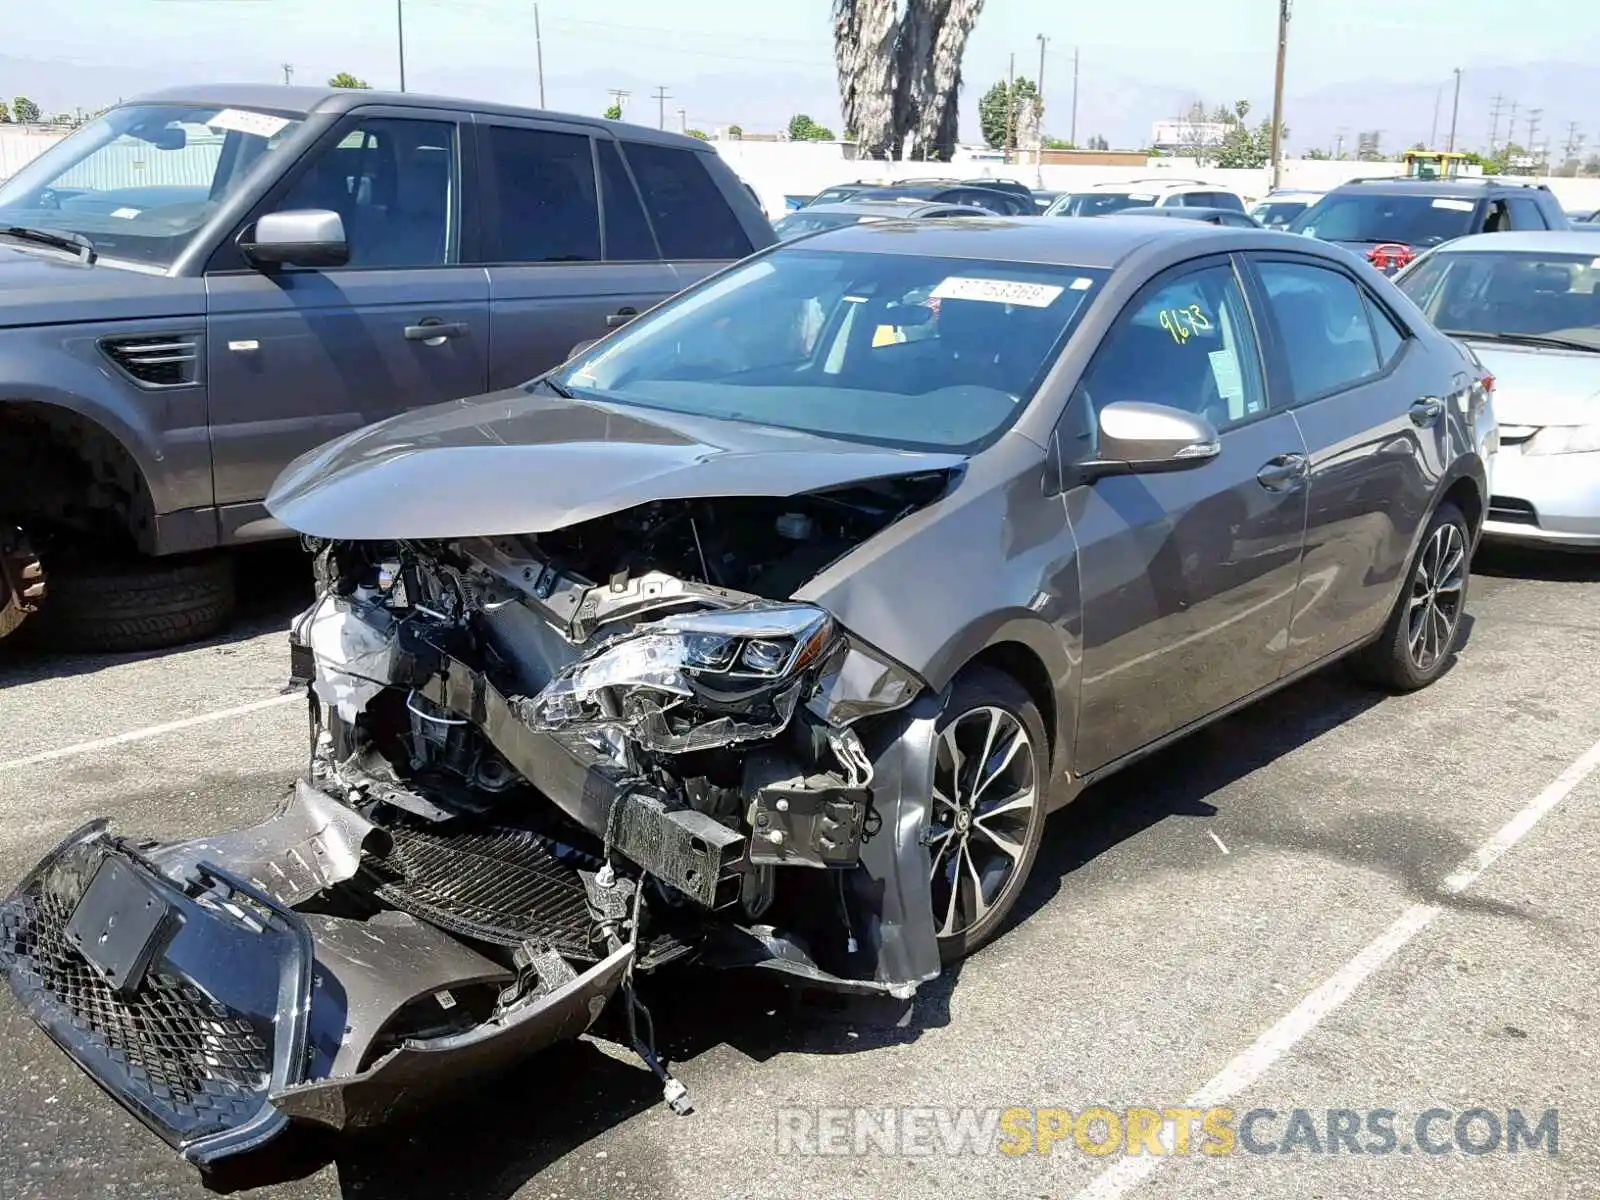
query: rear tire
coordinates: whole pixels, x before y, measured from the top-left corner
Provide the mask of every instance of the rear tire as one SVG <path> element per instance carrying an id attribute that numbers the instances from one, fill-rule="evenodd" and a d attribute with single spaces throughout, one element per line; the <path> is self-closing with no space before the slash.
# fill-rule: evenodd
<path id="1" fill-rule="evenodd" d="M 183 558 L 59 563 L 51 566 L 49 595 L 29 632 L 41 647 L 63 652 L 126 652 L 164 648 L 192 642 L 224 630 L 232 621 L 236 606 L 233 563 L 227 555 L 218 553 Z"/>
<path id="2" fill-rule="evenodd" d="M 1400 692 L 1415 691 L 1432 683 L 1448 669 L 1455 652 L 1468 593 L 1472 530 L 1458 506 L 1446 501 L 1437 508 L 1420 542 L 1393 612 L 1379 638 L 1354 656 L 1352 664 L 1358 675 L 1374 684 Z"/>
<path id="3" fill-rule="evenodd" d="M 959 675 L 936 727 L 934 793 L 930 806 L 929 847 L 933 917 L 942 963 L 949 965 L 973 953 L 1001 930 L 1020 896 L 1034 862 L 1045 823 L 1049 778 L 1048 745 L 1043 720 L 1027 691 L 1008 674 L 981 665 Z"/>

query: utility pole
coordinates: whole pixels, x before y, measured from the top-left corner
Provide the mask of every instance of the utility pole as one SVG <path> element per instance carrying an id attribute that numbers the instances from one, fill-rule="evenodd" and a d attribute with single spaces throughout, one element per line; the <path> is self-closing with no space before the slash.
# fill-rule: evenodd
<path id="1" fill-rule="evenodd" d="M 1510 106 L 1506 143 L 1507 148 L 1515 142 L 1515 124 L 1519 105 L 1517 101 L 1513 100 Z"/>
<path id="2" fill-rule="evenodd" d="M 658 101 L 658 128 L 665 130 L 665 100 L 671 97 L 664 86 L 658 86 L 655 97 Z"/>
<path id="3" fill-rule="evenodd" d="M 686 108 L 681 106 L 676 109 L 679 122 L 679 133 L 687 133 L 687 125 Z"/>
<path id="4" fill-rule="evenodd" d="M 544 76 L 542 62 L 542 37 L 539 13 L 539 7 L 536 2 L 533 6 L 536 41 L 536 63 L 539 93 L 539 104 L 541 109 L 545 107 L 545 97 Z"/>
<path id="5" fill-rule="evenodd" d="M 1036 35 L 1039 46 L 1039 60 L 1038 77 L 1036 81 L 1037 95 L 1042 111 L 1044 96 L 1043 82 L 1044 78 L 1046 45 L 1049 39 L 1043 33 Z"/>
<path id="6" fill-rule="evenodd" d="M 1528 120 L 1527 149 L 1529 155 L 1535 158 L 1535 172 L 1537 172 L 1537 138 L 1543 110 L 1542 108 L 1530 109 Z"/>
<path id="7" fill-rule="evenodd" d="M 403 0 L 396 0 L 397 38 L 399 70 L 399 89 L 402 93 L 406 91 L 405 70 L 405 54 L 403 20 Z"/>
<path id="8" fill-rule="evenodd" d="M 1584 138 L 1579 131 L 1579 122 L 1569 122 L 1563 156 L 1563 168 L 1567 162 L 1578 160 L 1581 154 Z"/>
<path id="9" fill-rule="evenodd" d="M 1035 172 L 1037 185 L 1043 187 L 1042 160 L 1044 133 L 1043 119 L 1044 109 L 1044 90 L 1043 83 L 1044 77 L 1046 45 L 1049 39 L 1043 33 L 1036 35 L 1039 46 L 1039 68 L 1036 83 L 1036 101 L 1038 108 L 1038 127 L 1035 132 L 1037 139 L 1035 150 Z"/>
<path id="10" fill-rule="evenodd" d="M 616 107 L 620 114 L 624 111 L 625 101 L 631 95 L 630 91 L 622 89 L 609 89 L 609 92 L 612 97 L 614 107 Z"/>
<path id="11" fill-rule="evenodd" d="M 1447 151 L 1451 152 L 1455 151 L 1460 91 L 1462 72 L 1461 68 L 1454 68 L 1455 84 L 1449 139 Z"/>
<path id="12" fill-rule="evenodd" d="M 1003 148 L 1005 157 L 1005 161 L 1009 163 L 1013 145 L 1013 134 L 1016 104 L 1015 81 L 1015 56 L 1013 52 L 1009 57 L 1007 92 L 1006 128 Z"/>
<path id="13" fill-rule="evenodd" d="M 1492 156 L 1497 151 L 1499 123 L 1503 110 L 1504 96 L 1498 93 L 1492 98 L 1491 111 L 1491 126 L 1489 144 L 1489 151 Z"/>
<path id="14" fill-rule="evenodd" d="M 290 86 L 294 69 L 293 63 L 286 63 L 281 64 L 284 80 L 284 86 Z"/>
<path id="15" fill-rule="evenodd" d="M 1426 144 L 1430 148 L 1434 147 L 1437 143 L 1438 122 L 1442 97 L 1442 84 L 1436 90 L 1435 102 L 1432 123 L 1428 140 Z"/>
<path id="16" fill-rule="evenodd" d="M 1070 128 L 1069 133 L 1069 141 L 1075 148 L 1077 143 L 1076 134 L 1076 129 L 1078 102 L 1079 49 L 1075 46 L 1073 60 L 1073 79 Z"/>
<path id="17" fill-rule="evenodd" d="M 1282 140 L 1283 96 L 1288 30 L 1291 0 L 1279 0 L 1278 38 L 1271 137 L 1272 188 L 1276 190 L 1281 186 L 1282 164 Z"/>

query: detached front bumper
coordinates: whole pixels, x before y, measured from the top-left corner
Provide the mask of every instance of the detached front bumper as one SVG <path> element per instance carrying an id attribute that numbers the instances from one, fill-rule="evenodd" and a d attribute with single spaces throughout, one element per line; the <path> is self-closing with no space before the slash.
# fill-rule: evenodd
<path id="1" fill-rule="evenodd" d="M 0 909 L 0 969 L 28 1013 L 101 1087 L 190 1161 L 202 1164 L 256 1147 L 283 1130 L 288 1119 L 269 1102 L 270 1093 L 301 1081 L 304 1070 L 313 951 L 304 922 L 265 894 L 212 867 L 195 870 L 197 897 L 176 886 L 107 834 L 101 821 L 75 834 L 40 863 Z"/>
<path id="2" fill-rule="evenodd" d="M 201 1167 L 258 1148 L 296 1122 L 338 1129 L 377 1124 L 517 1063 L 522 1057 L 587 1030 L 623 982 L 634 948 L 576 957 L 546 953 L 515 972 L 408 912 L 388 909 L 363 920 L 292 910 L 299 897 L 352 876 L 362 860 L 360 818 L 348 812 L 343 828 L 332 821 L 336 804 L 303 783 L 278 815 L 248 831 L 144 851 L 109 835 L 102 821 L 83 828 L 45 858 L 0 908 L 0 970 L 30 1016 L 102 1088 L 185 1158 Z M 437 1025 L 453 1010 L 475 1014 L 452 1028 Z"/>

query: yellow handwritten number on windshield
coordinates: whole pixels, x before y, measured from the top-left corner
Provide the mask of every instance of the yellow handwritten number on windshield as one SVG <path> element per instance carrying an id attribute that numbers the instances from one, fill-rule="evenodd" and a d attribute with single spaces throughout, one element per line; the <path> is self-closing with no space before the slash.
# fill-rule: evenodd
<path id="1" fill-rule="evenodd" d="M 1193 304 L 1183 308 L 1162 310 L 1158 318 L 1163 329 L 1167 330 L 1175 342 L 1182 344 L 1197 333 L 1211 329 L 1211 323 L 1201 310 L 1199 304 Z"/>

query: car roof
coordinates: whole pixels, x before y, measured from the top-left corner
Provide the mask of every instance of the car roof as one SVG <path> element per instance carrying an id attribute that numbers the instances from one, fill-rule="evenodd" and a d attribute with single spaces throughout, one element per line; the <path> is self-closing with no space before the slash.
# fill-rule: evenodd
<path id="1" fill-rule="evenodd" d="M 1530 230 L 1468 235 L 1451 240 L 1436 248 L 1435 253 L 1480 252 L 1485 250 L 1511 253 L 1526 252 L 1573 253 L 1594 254 L 1597 247 L 1595 235 L 1590 232 L 1575 230 Z"/>
<path id="2" fill-rule="evenodd" d="M 1464 179 L 1424 179 L 1372 177 L 1351 179 L 1330 189 L 1330 193 L 1365 192 L 1377 195 L 1402 195 L 1480 197 L 1493 187 L 1533 192 L 1545 190 L 1542 186 L 1525 182 L 1507 181 L 1491 175 Z"/>
<path id="3" fill-rule="evenodd" d="M 623 132 L 632 140 L 674 144 L 699 151 L 716 152 L 704 141 L 684 135 L 587 116 L 420 93 L 305 86 L 289 86 L 249 83 L 192 85 L 158 90 L 129 98 L 118 105 L 145 104 L 191 104 L 273 111 L 302 118 L 319 113 L 338 114 L 369 105 L 441 109 L 515 117 L 538 115 L 558 118 L 565 123 L 589 126 L 597 130 Z"/>
<path id="4" fill-rule="evenodd" d="M 810 235 L 804 239 L 805 250 L 831 250 L 1061 265 L 1092 269 L 1112 269 L 1140 256 L 1157 254 L 1180 244 L 1193 247 L 1194 256 L 1240 248 L 1242 239 L 1250 246 L 1278 247 L 1345 260 L 1349 255 L 1327 244 L 1292 234 L 1215 225 L 1198 221 L 1125 219 L 1118 214 L 1079 220 L 1041 221 L 1037 217 L 975 216 L 952 221 L 909 221 L 855 224 Z"/>
<path id="5" fill-rule="evenodd" d="M 1096 183 L 1085 189 L 1074 189 L 1085 191 L 1117 190 L 1124 191 L 1180 191 L 1184 190 L 1225 191 L 1232 190 L 1225 185 L 1211 184 L 1195 179 L 1165 179 L 1144 177 L 1126 180 Z"/>
<path id="6" fill-rule="evenodd" d="M 910 201 L 882 199 L 856 200 L 852 199 L 809 206 L 799 211 L 807 215 L 819 213 L 828 214 L 866 216 L 881 216 L 887 219 L 899 217 L 914 217 L 930 211 L 955 211 L 980 213 L 971 206 L 963 206 L 935 201 Z"/>
<path id="7" fill-rule="evenodd" d="M 1137 206 L 1119 210 L 1117 215 L 1138 216 L 1152 216 L 1170 219 L 1184 219 L 1193 220 L 1208 216 L 1223 214 L 1248 220 L 1250 218 L 1236 210 L 1212 206 L 1197 206 L 1188 205 L 1181 207 Z"/>
<path id="8" fill-rule="evenodd" d="M 874 187 L 866 190 L 887 199 L 894 196 L 917 197 L 932 199 L 935 194 L 953 190 L 991 192 L 1009 197 L 1014 194 L 1001 189 L 989 188 L 974 184 L 938 181 L 940 182 L 918 182 L 903 184 L 891 184 Z"/>
<path id="9" fill-rule="evenodd" d="M 1326 194 L 1325 191 L 1313 189 L 1283 189 L 1270 192 L 1257 203 L 1264 203 L 1278 201 L 1290 201 L 1307 198 L 1319 198 Z"/>

